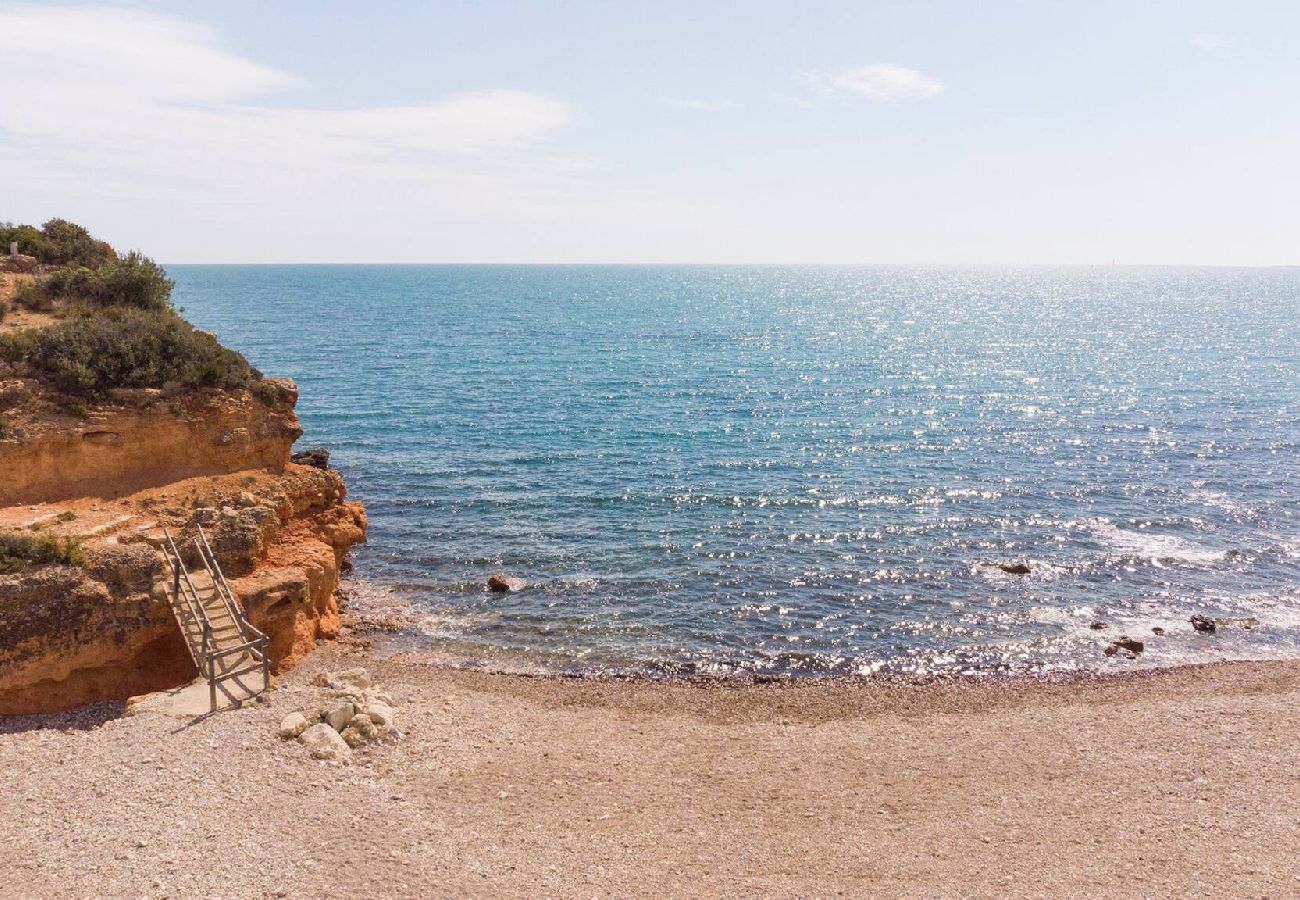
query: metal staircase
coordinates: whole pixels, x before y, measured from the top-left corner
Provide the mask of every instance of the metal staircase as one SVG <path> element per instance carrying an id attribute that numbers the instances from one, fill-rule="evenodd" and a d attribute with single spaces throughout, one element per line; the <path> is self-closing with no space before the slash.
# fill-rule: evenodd
<path id="1" fill-rule="evenodd" d="M 241 700 L 256 694 L 240 678 L 260 671 L 262 679 L 261 692 L 269 687 L 268 637 L 249 623 L 228 584 L 200 526 L 193 543 L 202 565 L 201 569 L 190 573 L 169 531 L 164 527 L 163 551 L 172 573 L 168 596 L 171 607 L 200 673 L 208 681 L 211 712 L 218 710 L 218 689 L 232 700 Z M 243 693 L 237 694 L 221 685 L 233 679 Z"/>

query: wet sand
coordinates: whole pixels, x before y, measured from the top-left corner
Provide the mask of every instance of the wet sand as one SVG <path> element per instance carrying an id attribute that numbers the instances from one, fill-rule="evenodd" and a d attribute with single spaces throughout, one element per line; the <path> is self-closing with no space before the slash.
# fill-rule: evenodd
<path id="1" fill-rule="evenodd" d="M 94 723 L 96 710 L 45 719 L 0 720 L 0 855 L 6 894 L 16 896 L 672 896 L 1285 896 L 1300 893 L 1300 726 L 1300 663 L 1230 663 L 1052 684 L 1023 679 L 926 684 L 682 685 L 506 676 L 449 670 L 406 659 L 375 660 L 361 646 L 327 646 L 285 678 L 268 703 L 188 725 L 149 714 L 65 732 L 47 726 Z M 274 737 L 279 718 L 317 698 L 316 672 L 364 664 L 395 697 L 405 738 L 341 766 L 308 760 L 300 746 Z"/>

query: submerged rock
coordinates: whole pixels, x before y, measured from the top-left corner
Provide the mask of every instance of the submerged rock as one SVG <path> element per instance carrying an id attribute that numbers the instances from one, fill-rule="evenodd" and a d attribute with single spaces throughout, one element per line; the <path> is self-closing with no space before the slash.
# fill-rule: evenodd
<path id="1" fill-rule="evenodd" d="M 1165 634 L 1165 629 L 1159 626 L 1154 626 L 1151 630 L 1154 635 L 1160 636 Z"/>
<path id="2" fill-rule="evenodd" d="M 1108 656 L 1112 656 L 1123 650 L 1133 659 L 1144 651 L 1144 643 L 1125 635 L 1120 635 L 1106 647 L 1104 652 Z"/>
<path id="3" fill-rule="evenodd" d="M 1027 563 L 1000 563 L 996 566 L 1004 572 L 1017 575 L 1028 575 L 1031 571 L 1030 567 Z"/>
<path id="4" fill-rule="evenodd" d="M 1218 629 L 1214 620 L 1204 616 L 1197 614 L 1190 617 L 1190 622 L 1195 631 L 1203 633 L 1213 633 Z"/>
<path id="5" fill-rule="evenodd" d="M 527 585 L 525 581 L 516 577 L 496 573 L 489 577 L 487 583 L 487 587 L 494 592 L 510 592 L 523 590 Z"/>
<path id="6" fill-rule="evenodd" d="M 1103 630 L 1108 628 L 1109 626 L 1106 622 L 1099 620 L 1094 620 L 1089 627 L 1093 630 Z"/>

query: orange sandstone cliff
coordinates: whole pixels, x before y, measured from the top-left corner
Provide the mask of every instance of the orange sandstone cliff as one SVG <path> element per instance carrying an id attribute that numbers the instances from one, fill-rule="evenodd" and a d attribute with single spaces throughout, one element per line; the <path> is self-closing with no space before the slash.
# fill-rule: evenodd
<path id="1" fill-rule="evenodd" d="M 39 393 L 18 382 L 0 382 L 0 402 L 12 411 L 0 436 L 0 530 L 76 537 L 83 543 L 84 565 L 38 565 L 0 577 L 0 714 L 52 711 L 94 701 L 119 699 L 188 682 L 197 674 L 166 599 L 166 578 L 160 548 L 164 526 L 185 546 L 201 523 L 233 588 L 253 624 L 268 634 L 274 669 L 289 667 L 339 630 L 338 582 L 348 548 L 365 540 L 366 518 L 361 504 L 346 501 L 343 479 L 336 471 L 291 464 L 289 450 L 302 431 L 293 410 L 297 395 L 291 381 L 267 379 L 250 391 L 169 393 L 157 390 L 118 392 L 110 401 L 72 414 L 44 406 Z"/>

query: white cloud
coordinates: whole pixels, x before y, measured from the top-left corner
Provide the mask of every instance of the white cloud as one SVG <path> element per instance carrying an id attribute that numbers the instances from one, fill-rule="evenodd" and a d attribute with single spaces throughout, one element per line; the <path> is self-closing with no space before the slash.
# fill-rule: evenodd
<path id="1" fill-rule="evenodd" d="M 15 216 L 21 203 L 42 207 L 31 215 L 74 215 L 81 205 L 133 205 L 125 215 L 144 216 L 146 207 L 184 222 L 197 215 L 239 220 L 255 208 L 273 230 L 271 209 L 307 232 L 341 228 L 348 218 L 412 229 L 422 224 L 502 221 L 554 205 L 591 186 L 581 180 L 595 165 L 590 160 L 555 153 L 550 142 L 578 117 L 570 103 L 522 90 L 499 88 L 446 95 L 417 105 L 327 109 L 285 104 L 302 84 L 295 76 L 246 58 L 225 47 L 213 29 L 168 16 L 117 7 L 44 8 L 32 5 L 0 5 L 0 159 L 5 173 L 7 218 Z"/>
<path id="2" fill-rule="evenodd" d="M 919 100 L 936 96 L 944 91 L 944 86 L 938 81 L 914 69 L 882 63 L 861 66 L 832 73 L 809 72 L 799 78 L 804 85 L 819 95 L 857 97 L 881 103 L 890 103 Z"/>
<path id="3" fill-rule="evenodd" d="M 85 145 L 104 153 L 110 139 L 133 160 L 143 144 L 157 142 L 173 151 L 193 142 L 245 152 L 273 153 L 275 145 L 298 146 L 310 141 L 326 154 L 373 156 L 395 151 L 424 151 L 436 154 L 480 154 L 532 145 L 574 120 L 574 110 L 564 102 L 516 90 L 496 89 L 450 96 L 419 106 L 327 110 L 253 105 L 251 100 L 297 85 L 295 77 L 224 51 L 211 30 L 183 21 L 126 9 L 51 9 L 23 6 L 0 8 L 0 84 L 5 85 L 5 102 L 0 105 L 0 128 L 13 134 Z"/>

